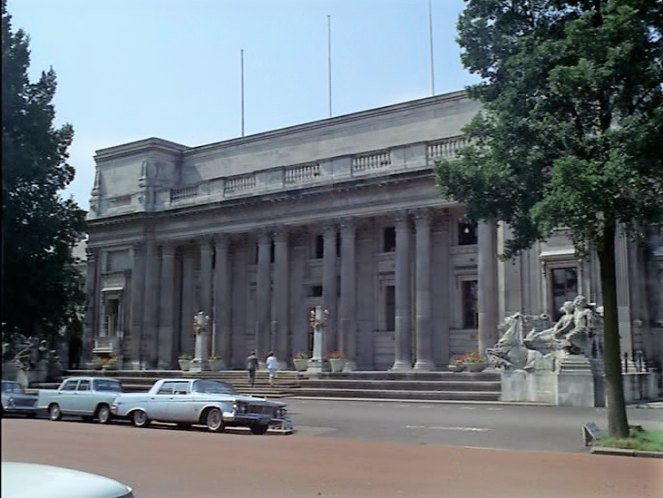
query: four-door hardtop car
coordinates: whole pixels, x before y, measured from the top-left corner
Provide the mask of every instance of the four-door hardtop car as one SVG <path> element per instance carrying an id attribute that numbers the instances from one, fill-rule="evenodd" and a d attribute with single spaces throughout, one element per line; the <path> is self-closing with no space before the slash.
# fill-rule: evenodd
<path id="1" fill-rule="evenodd" d="M 220 432 L 227 426 L 237 426 L 248 427 L 255 434 L 264 434 L 272 424 L 284 429 L 290 429 L 291 425 L 286 412 L 285 403 L 238 394 L 232 386 L 223 382 L 200 379 L 158 379 L 148 393 L 131 393 L 118 395 L 111 408 L 113 416 L 129 418 L 136 427 L 146 427 L 152 421 L 177 423 L 186 426 L 193 424 L 204 424 L 211 432 Z"/>
<path id="2" fill-rule="evenodd" d="M 104 424 L 111 421 L 111 405 L 116 396 L 121 393 L 121 384 L 117 379 L 111 378 L 85 376 L 87 377 L 71 377 L 64 379 L 56 390 L 42 389 L 38 391 L 38 408 L 47 410 L 51 420 L 57 421 L 64 415 L 72 415 L 81 416 L 88 421 L 96 418 L 98 422 Z"/>
<path id="3" fill-rule="evenodd" d="M 23 387 L 19 382 L 6 380 L 1 380 L 1 392 L 2 414 L 3 416 L 10 413 L 15 414 L 25 414 L 33 418 L 37 413 L 37 395 L 26 393 Z"/>

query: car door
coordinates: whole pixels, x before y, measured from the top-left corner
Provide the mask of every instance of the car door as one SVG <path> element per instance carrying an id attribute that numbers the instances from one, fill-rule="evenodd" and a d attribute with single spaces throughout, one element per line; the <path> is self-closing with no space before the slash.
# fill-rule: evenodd
<path id="1" fill-rule="evenodd" d="M 150 396 L 146 407 L 147 417 L 153 420 L 164 421 L 168 421 L 168 404 L 172 401 L 175 381 L 165 381 L 156 393 Z"/>
<path id="2" fill-rule="evenodd" d="M 192 395 L 190 389 L 190 381 L 181 381 L 173 383 L 173 393 L 168 403 L 168 408 L 167 415 L 169 420 L 177 422 L 195 422 L 194 411 Z"/>
<path id="3" fill-rule="evenodd" d="M 81 414 L 86 415 L 92 415 L 94 411 L 95 405 L 94 397 L 91 392 L 91 381 L 88 379 L 81 379 L 78 384 L 76 391 L 74 394 L 77 411 Z"/>
<path id="4" fill-rule="evenodd" d="M 76 413 L 77 400 L 76 391 L 79 380 L 77 379 L 69 379 L 63 384 L 59 391 L 55 401 L 59 404 L 62 413 Z"/>

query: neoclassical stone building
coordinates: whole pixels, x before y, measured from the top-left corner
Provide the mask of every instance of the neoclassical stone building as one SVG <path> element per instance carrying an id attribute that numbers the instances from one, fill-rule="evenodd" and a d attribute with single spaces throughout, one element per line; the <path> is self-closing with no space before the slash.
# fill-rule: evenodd
<path id="1" fill-rule="evenodd" d="M 210 315 L 213 325 L 209 348 L 231 368 L 243 368 L 246 355 L 254 348 L 261 357 L 273 349 L 284 368 L 291 368 L 292 353 L 311 350 L 310 309 L 319 304 L 329 311 L 324 351 L 343 351 L 351 368 L 362 370 L 424 370 L 446 368 L 450 355 L 485 348 L 497 340 L 497 325 L 505 315 L 515 312 L 555 314 L 563 301 L 581 293 L 601 304 L 597 258 L 579 259 L 563 231 L 514 260 L 500 263 L 496 258 L 508 229 L 488 223 L 472 224 L 465 221 L 461 204 L 440 197 L 431 172 L 436 159 L 452 157 L 463 142 L 461 129 L 480 108 L 460 91 L 196 147 L 188 147 L 155 137 L 96 151 L 96 176 L 90 203 L 87 279 L 86 352 L 111 351 L 121 356 L 126 367 L 174 367 L 179 353 L 194 353 L 193 315 L 201 309 Z M 657 226 L 645 248 L 618 239 L 619 311 L 623 351 L 645 350 L 648 359 L 661 359 L 663 331 L 663 231 Z"/>

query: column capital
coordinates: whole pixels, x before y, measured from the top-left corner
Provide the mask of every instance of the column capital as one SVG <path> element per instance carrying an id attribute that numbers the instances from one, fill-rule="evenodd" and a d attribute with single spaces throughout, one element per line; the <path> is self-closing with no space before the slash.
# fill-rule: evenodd
<path id="1" fill-rule="evenodd" d="M 406 210 L 402 210 L 394 213 L 393 218 L 397 229 L 409 229 L 410 223 L 410 213 Z"/>
<path id="2" fill-rule="evenodd" d="M 289 238 L 290 230 L 288 226 L 280 225 L 273 228 L 272 233 L 275 243 L 287 243 Z"/>
<path id="3" fill-rule="evenodd" d="M 231 238 L 229 234 L 224 232 L 220 232 L 213 235 L 213 242 L 215 249 L 219 250 L 220 249 L 227 249 L 231 241 Z"/>
<path id="4" fill-rule="evenodd" d="M 271 243 L 272 235 L 272 229 L 268 227 L 262 227 L 257 230 L 257 235 L 258 243 L 262 245 L 263 244 L 269 244 Z"/>
<path id="5" fill-rule="evenodd" d="M 329 219 L 331 220 L 326 220 L 321 223 L 323 234 L 328 235 L 332 235 L 336 233 L 337 229 L 337 220 L 333 219 Z"/>
<path id="6" fill-rule="evenodd" d="M 439 210 L 434 210 L 432 214 L 432 220 L 433 230 L 442 232 L 450 230 L 450 224 L 451 218 L 448 209 L 444 208 Z"/>
<path id="7" fill-rule="evenodd" d="M 165 256 L 174 256 L 176 249 L 177 246 L 174 241 L 164 241 L 161 243 L 162 255 Z"/>
<path id="8" fill-rule="evenodd" d="M 416 227 L 430 225 L 432 221 L 433 215 L 433 211 L 429 208 L 418 209 L 414 210 L 413 215 Z"/>

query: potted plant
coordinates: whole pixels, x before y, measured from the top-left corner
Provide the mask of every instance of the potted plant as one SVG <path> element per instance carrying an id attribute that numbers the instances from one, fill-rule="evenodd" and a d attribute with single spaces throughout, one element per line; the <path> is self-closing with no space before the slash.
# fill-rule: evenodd
<path id="1" fill-rule="evenodd" d="M 448 370 L 454 372 L 460 372 L 464 370 L 465 366 L 464 361 L 465 355 L 454 355 L 450 358 L 448 366 Z"/>
<path id="2" fill-rule="evenodd" d="M 192 357 L 190 354 L 186 353 L 182 353 L 178 358 L 178 363 L 180 367 L 180 369 L 184 371 L 188 371 L 190 369 Z"/>
<path id="3" fill-rule="evenodd" d="M 331 371 L 334 372 L 340 372 L 343 370 L 345 363 L 345 358 L 343 353 L 339 351 L 333 351 L 328 354 L 328 358 L 330 363 Z"/>
<path id="4" fill-rule="evenodd" d="M 478 352 L 469 352 L 465 354 L 463 361 L 465 369 L 470 372 L 480 372 L 487 368 L 487 364 Z"/>
<path id="5" fill-rule="evenodd" d="M 209 362 L 210 370 L 215 371 L 220 371 L 223 367 L 223 359 L 215 354 L 212 354 L 209 358 Z"/>
<path id="6" fill-rule="evenodd" d="M 101 370 L 103 366 L 103 360 L 99 357 L 98 356 L 94 356 L 90 362 L 90 367 L 95 370 Z"/>
<path id="7" fill-rule="evenodd" d="M 303 352 L 296 352 L 293 356 L 293 362 L 294 366 L 297 371 L 306 371 L 308 367 L 308 361 L 310 357 L 307 353 Z"/>

